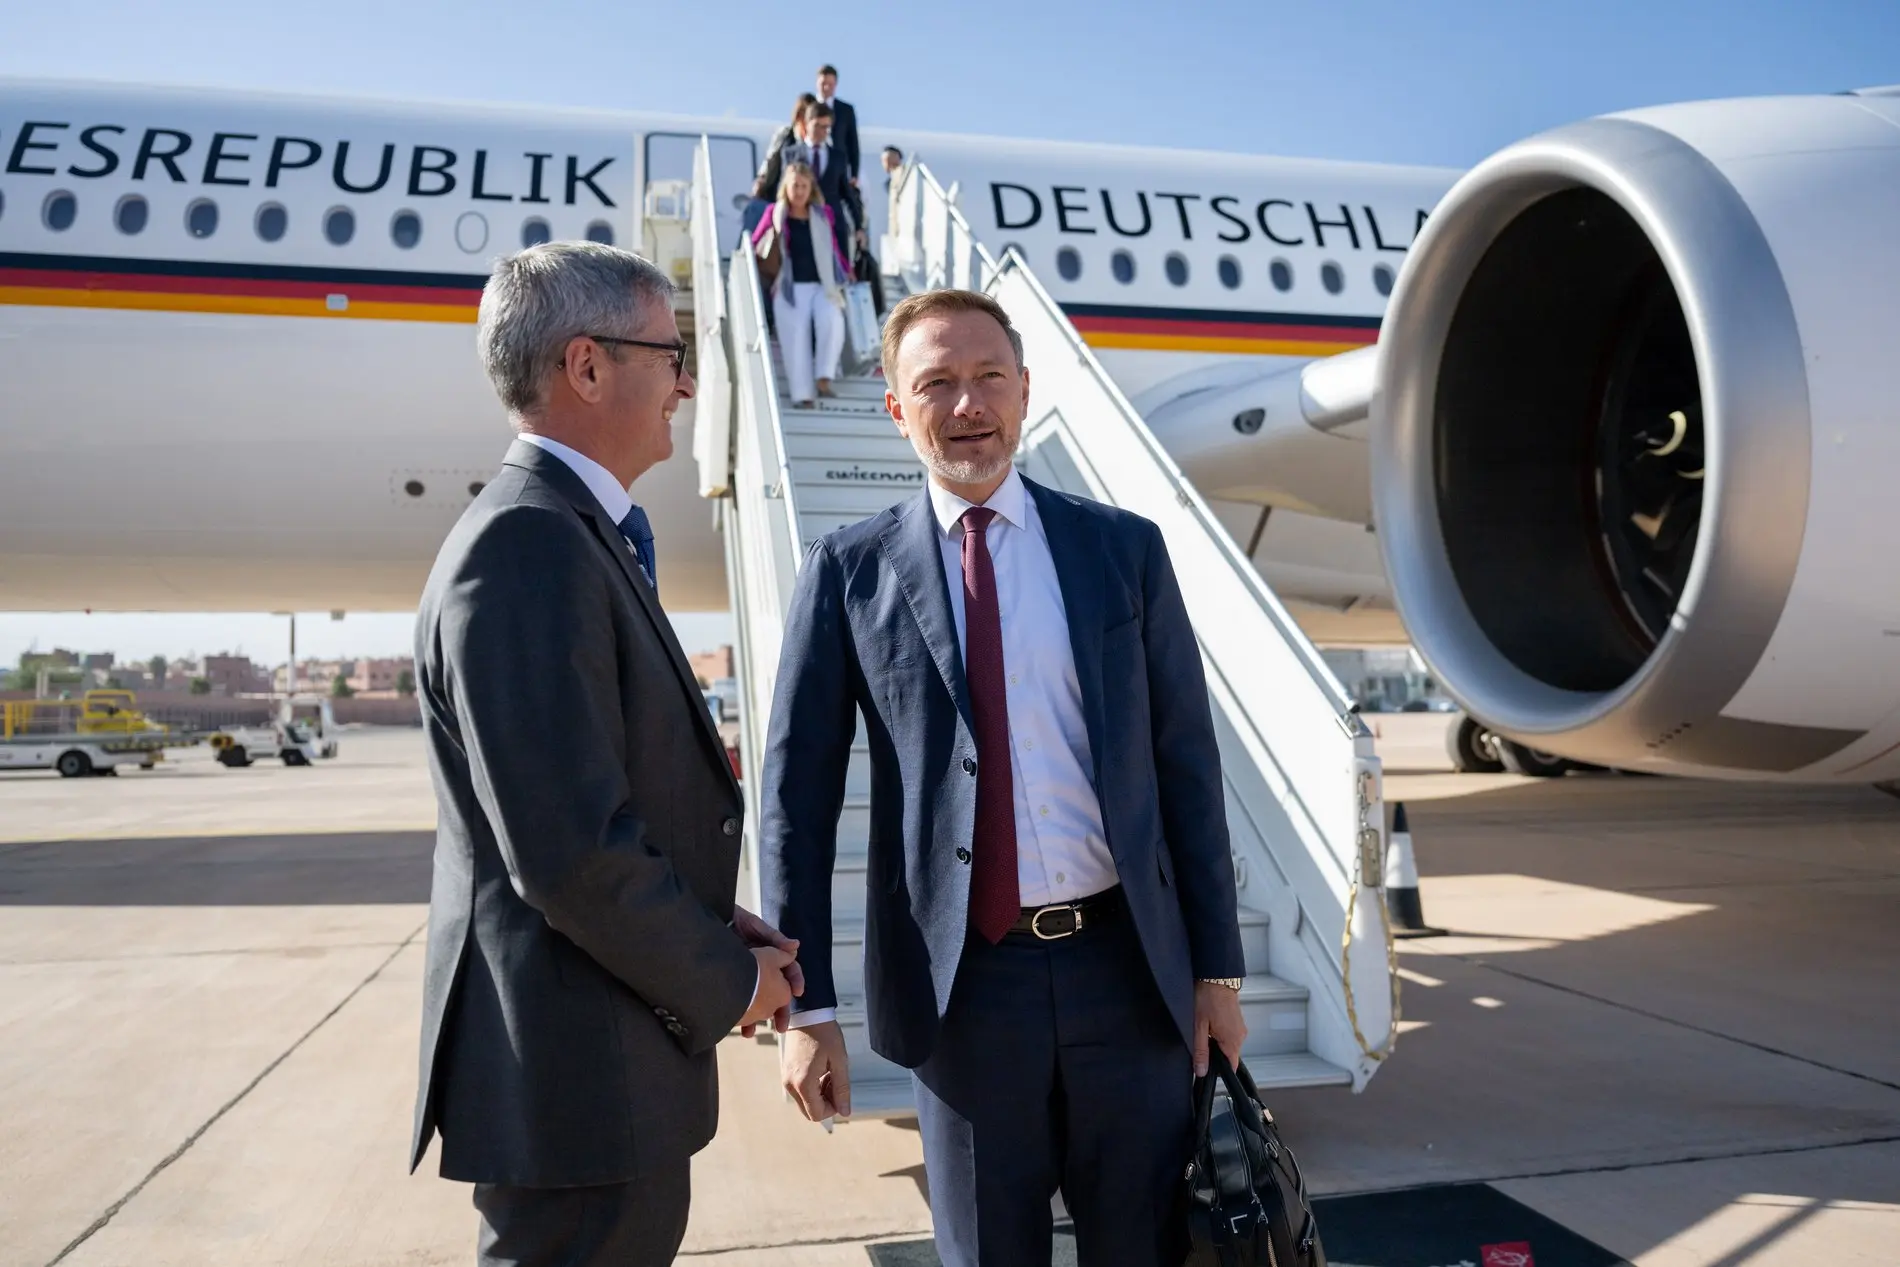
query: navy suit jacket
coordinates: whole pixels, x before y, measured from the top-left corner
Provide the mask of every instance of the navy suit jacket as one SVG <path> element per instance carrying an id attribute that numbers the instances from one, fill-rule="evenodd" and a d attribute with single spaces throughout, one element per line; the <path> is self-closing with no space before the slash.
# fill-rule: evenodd
<path id="1" fill-rule="evenodd" d="M 927 492 L 813 544 L 798 580 L 783 643 L 762 780 L 761 862 L 764 916 L 800 943 L 807 986 L 798 1010 L 837 1005 L 832 969 L 831 875 L 856 712 L 865 717 L 871 772 L 865 974 L 871 1045 L 898 1064 L 914 1068 L 930 1056 L 951 993 L 966 934 L 977 760 L 968 693 L 941 553 L 940 532 Z M 1192 1039 L 1194 979 L 1244 975 L 1218 753 L 1199 651 L 1161 535 L 1147 519 L 1026 481 L 1050 545 L 1066 610 L 1106 838 L 1155 981 L 1186 1042 Z"/>

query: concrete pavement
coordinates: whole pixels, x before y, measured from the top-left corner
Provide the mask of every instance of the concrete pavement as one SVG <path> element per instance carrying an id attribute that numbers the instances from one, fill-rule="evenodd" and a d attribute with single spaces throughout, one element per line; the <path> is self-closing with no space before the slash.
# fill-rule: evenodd
<path id="1" fill-rule="evenodd" d="M 1608 777 L 1555 782 L 1393 775 L 1387 797 L 1409 801 L 1428 917 L 1459 935 L 1405 946 L 1407 1031 L 1393 1060 L 1360 1098 L 1331 1090 L 1282 1094 L 1273 1103 L 1317 1191 L 1338 1193 L 1480 1178 L 1645 1267 L 1893 1262 L 1900 1226 L 1900 973 L 1900 804 L 1865 790 L 1746 788 Z M 1 777 L 0 879 L 0 1264 L 431 1264 L 469 1261 L 475 1227 L 465 1188 L 406 1170 L 432 810 L 417 732 L 346 733 L 343 757 L 310 770 L 178 768 L 98 780 Z M 781 1102 L 771 1047 L 733 1040 L 722 1049 L 723 1132 L 697 1162 L 686 1261 L 807 1267 L 869 1263 L 868 1245 L 925 1237 L 930 1223 L 913 1123 L 854 1123 L 827 1137 Z"/>

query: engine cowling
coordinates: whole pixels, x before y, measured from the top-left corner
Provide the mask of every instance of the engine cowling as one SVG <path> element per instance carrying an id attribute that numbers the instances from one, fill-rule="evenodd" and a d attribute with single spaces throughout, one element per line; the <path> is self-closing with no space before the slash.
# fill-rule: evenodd
<path id="1" fill-rule="evenodd" d="M 1502 733 L 1567 756 L 1610 765 L 1682 772 L 1871 782 L 1900 776 L 1900 519 L 1900 99 L 1849 95 L 1701 103 L 1588 120 L 1513 145 L 1473 169 L 1443 200 L 1412 250 L 1384 323 L 1370 437 L 1373 510 L 1396 603 L 1421 654 L 1458 701 Z"/>

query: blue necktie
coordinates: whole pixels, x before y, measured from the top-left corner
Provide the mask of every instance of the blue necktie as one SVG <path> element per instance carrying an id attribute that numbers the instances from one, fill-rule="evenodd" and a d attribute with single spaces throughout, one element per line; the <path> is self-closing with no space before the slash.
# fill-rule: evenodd
<path id="1" fill-rule="evenodd" d="M 657 572 L 654 548 L 654 537 L 647 514 L 640 506 L 634 504 L 617 525 L 620 532 L 633 545 L 650 583 L 657 584 Z"/>

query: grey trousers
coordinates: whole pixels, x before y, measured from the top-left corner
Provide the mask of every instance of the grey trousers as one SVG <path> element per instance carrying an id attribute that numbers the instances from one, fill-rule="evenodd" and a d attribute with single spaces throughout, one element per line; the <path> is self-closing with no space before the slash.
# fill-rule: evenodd
<path id="1" fill-rule="evenodd" d="M 656 1169 L 628 1183 L 568 1188 L 539 1188 L 486 1184 L 475 1184 L 473 1200 L 482 1220 L 476 1258 L 477 1267 L 662 1267 L 673 1262 L 686 1228 L 690 1196 L 690 1162 L 684 1158 L 675 1165 Z"/>

